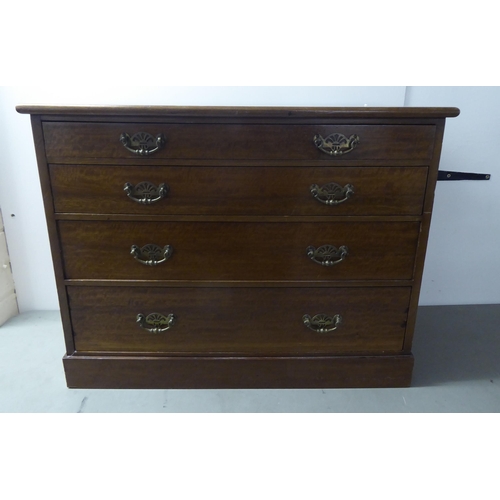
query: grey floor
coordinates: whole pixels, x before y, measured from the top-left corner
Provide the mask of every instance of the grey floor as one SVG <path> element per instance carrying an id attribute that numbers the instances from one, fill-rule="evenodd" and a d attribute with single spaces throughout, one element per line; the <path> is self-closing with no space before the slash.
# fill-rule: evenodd
<path id="1" fill-rule="evenodd" d="M 500 305 L 420 307 L 414 344 L 415 366 L 412 387 L 401 389 L 259 390 L 71 390 L 66 387 L 61 358 L 64 353 L 62 330 L 59 313 L 55 311 L 39 311 L 22 314 L 10 320 L 0 328 L 0 412 L 72 413 L 77 412 L 107 413 L 122 412 L 241 412 L 389 412 L 393 413 L 406 412 L 500 412 Z"/>

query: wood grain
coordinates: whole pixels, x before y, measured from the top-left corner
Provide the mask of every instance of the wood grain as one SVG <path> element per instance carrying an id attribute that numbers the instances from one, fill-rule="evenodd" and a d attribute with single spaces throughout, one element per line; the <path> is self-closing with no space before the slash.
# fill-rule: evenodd
<path id="1" fill-rule="evenodd" d="M 59 220 L 58 225 L 64 255 L 66 279 L 175 280 L 314 280 L 411 279 L 413 274 L 415 251 L 420 229 L 419 222 L 335 223 L 264 222 L 258 223 L 234 222 L 177 222 L 75 221 Z M 142 247 L 149 244 L 161 246 L 170 245 L 173 249 L 172 256 L 165 262 L 153 267 L 143 265 L 130 255 L 131 245 Z M 330 267 L 323 266 L 312 261 L 307 255 L 307 247 L 319 247 L 323 245 L 348 246 L 348 254 L 344 261 Z"/>
<path id="2" fill-rule="evenodd" d="M 337 158 L 341 164 L 343 158 L 351 160 L 399 160 L 410 159 L 425 162 L 430 161 L 434 140 L 435 127 L 431 125 L 351 125 L 347 123 L 342 125 L 292 125 L 286 126 L 259 124 L 201 124 L 89 123 L 44 122 L 43 127 L 48 162 L 52 163 L 60 159 L 95 158 L 112 158 L 118 160 L 138 157 L 123 147 L 119 139 L 122 133 L 133 135 L 139 132 L 149 133 L 155 137 L 161 133 L 167 138 L 165 146 L 149 158 L 153 165 L 155 158 L 213 159 L 252 160 L 281 159 L 285 158 L 290 161 L 302 159 L 332 161 L 332 157 L 316 148 L 312 138 L 318 133 L 325 138 L 331 134 L 339 133 L 349 137 L 354 134 L 360 136 L 360 143 L 353 151 Z"/>
<path id="3" fill-rule="evenodd" d="M 72 314 L 72 321 L 77 351 L 140 352 L 162 352 L 172 354 L 289 355 L 306 355 L 350 353 L 396 353 L 401 351 L 407 317 L 410 288 L 257 288 L 143 288 L 113 287 L 70 287 L 68 291 Z M 141 328 L 135 320 L 138 313 L 146 315 L 156 312 L 165 315 L 174 314 L 176 320 L 171 329 L 161 333 L 151 333 Z M 343 321 L 336 331 L 320 334 L 304 326 L 302 318 L 306 314 L 313 316 L 317 314 L 342 315 Z"/>
<path id="4" fill-rule="evenodd" d="M 413 356 L 409 355 L 392 356 L 287 357 L 219 357 L 130 357 L 108 356 L 66 356 L 63 361 L 69 388 L 162 389 L 199 389 L 232 388 L 237 389 L 278 388 L 349 388 L 406 387 L 410 385 L 413 365 Z"/>
<path id="5" fill-rule="evenodd" d="M 427 167 L 378 167 L 194 167 L 94 166 L 50 165 L 50 171 L 54 200 L 55 211 L 59 213 L 85 213 L 157 215 L 178 215 L 189 214 L 212 215 L 285 215 L 289 216 L 312 215 L 332 216 L 349 215 L 420 215 L 427 181 Z M 167 197 L 151 205 L 142 205 L 128 198 L 123 190 L 125 183 L 138 184 L 146 180 L 157 186 L 164 182 L 170 187 Z M 343 186 L 350 184 L 354 187 L 354 195 L 344 202 L 334 206 L 328 206 L 314 199 L 309 187 L 314 183 L 321 187 L 333 182 Z"/>
<path id="6" fill-rule="evenodd" d="M 280 118 L 285 119 L 285 123 L 302 118 L 315 119 L 373 119 L 379 121 L 383 119 L 432 119 L 459 116 L 460 110 L 454 107 L 319 107 L 225 106 L 180 106 L 142 105 L 17 105 L 16 110 L 20 113 L 25 113 L 39 115 L 58 115 L 72 119 L 76 118 L 82 121 L 86 119 L 104 118 L 108 121 L 118 117 L 131 117 L 136 119 L 140 117 L 157 117 L 161 118 L 172 117 L 179 119 L 199 118 L 204 117 L 211 119 L 220 118 L 228 120 L 235 118 L 250 119 Z"/>

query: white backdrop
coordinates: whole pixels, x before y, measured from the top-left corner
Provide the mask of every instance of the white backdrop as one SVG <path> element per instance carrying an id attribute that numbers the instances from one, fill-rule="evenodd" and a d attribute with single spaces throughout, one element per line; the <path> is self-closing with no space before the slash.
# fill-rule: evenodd
<path id="1" fill-rule="evenodd" d="M 0 151 L 0 204 L 3 214 L 20 311 L 57 309 L 58 305 L 29 118 L 15 113 L 16 104 L 139 104 L 188 105 L 349 106 L 456 106 L 462 109 L 461 116 L 447 121 L 441 165 L 442 169 L 491 173 L 492 179 L 486 182 L 441 182 L 438 186 L 420 304 L 500 303 L 500 266 L 496 254 L 500 239 L 500 167 L 498 163 L 500 143 L 495 135 L 500 128 L 500 87 L 478 87 L 90 87 L 0 87 L 0 136 L 2 140 Z"/>
<path id="2" fill-rule="evenodd" d="M 500 243 L 500 87 L 409 87 L 405 104 L 411 106 L 457 106 L 461 111 L 459 117 L 447 120 L 440 169 L 492 174 L 491 181 L 462 181 L 438 182 L 437 187 L 420 303 L 425 304 L 477 304 L 500 303 L 500 262 L 499 256 Z"/>

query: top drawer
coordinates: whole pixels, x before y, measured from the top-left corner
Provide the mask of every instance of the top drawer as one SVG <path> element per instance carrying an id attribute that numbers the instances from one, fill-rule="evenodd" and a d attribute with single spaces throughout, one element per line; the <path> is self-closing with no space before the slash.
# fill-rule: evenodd
<path id="1" fill-rule="evenodd" d="M 394 160 L 407 160 L 428 162 L 432 155 L 435 127 L 431 125 L 328 125 L 210 124 L 112 123 L 44 122 L 43 127 L 47 158 L 52 163 L 89 159 L 135 159 L 139 157 L 155 160 L 183 159 L 200 160 L 208 159 L 239 160 Z"/>

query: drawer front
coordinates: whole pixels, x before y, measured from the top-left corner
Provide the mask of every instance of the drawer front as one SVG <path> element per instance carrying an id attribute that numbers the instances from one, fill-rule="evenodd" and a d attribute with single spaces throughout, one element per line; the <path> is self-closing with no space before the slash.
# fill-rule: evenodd
<path id="1" fill-rule="evenodd" d="M 63 252 L 66 277 L 70 279 L 171 280 L 308 280 L 412 279 L 415 253 L 420 227 L 419 222 L 352 222 L 305 223 L 289 222 L 259 223 L 237 222 L 164 222 L 62 221 L 58 223 Z M 164 261 L 152 266 L 143 263 L 151 260 Z M 148 245 L 156 245 L 156 250 Z"/>
<path id="2" fill-rule="evenodd" d="M 90 158 L 117 159 L 149 158 L 153 163 L 155 159 L 177 159 L 212 160 L 216 159 L 239 160 L 249 159 L 256 160 L 322 160 L 329 161 L 333 159 L 364 160 L 406 160 L 427 162 L 431 158 L 434 141 L 435 127 L 431 125 L 323 125 L 205 124 L 98 123 L 61 122 L 44 122 L 43 127 L 48 163 Z M 349 145 L 345 147 L 339 146 L 342 154 L 332 155 L 318 148 L 314 141 L 320 137 L 327 141 L 331 139 L 333 143 L 342 145 L 342 135 Z M 127 136 L 131 140 L 141 134 L 145 145 L 141 146 L 127 140 Z M 164 144 L 157 143 L 157 136 L 164 137 Z M 351 141 L 355 135 L 360 141 Z M 154 151 L 145 155 L 145 151 Z M 328 147 L 320 146 L 328 151 Z"/>
<path id="3" fill-rule="evenodd" d="M 213 354 L 272 355 L 362 353 L 401 352 L 411 289 L 395 287 L 350 288 L 186 288 L 68 287 L 75 343 L 77 351 L 146 352 L 160 352 L 172 354 Z M 325 324 L 330 331 L 320 332 L 318 324 Z M 325 323 L 317 323 L 319 315 L 328 316 Z"/>
<path id="4" fill-rule="evenodd" d="M 61 213 L 95 213 L 157 215 L 180 215 L 184 214 L 213 215 L 421 215 L 427 176 L 427 167 L 212 167 L 143 167 L 50 165 L 50 171 L 54 200 L 55 211 Z M 162 183 L 166 188 L 160 191 Z"/>

